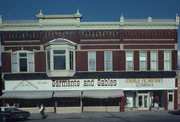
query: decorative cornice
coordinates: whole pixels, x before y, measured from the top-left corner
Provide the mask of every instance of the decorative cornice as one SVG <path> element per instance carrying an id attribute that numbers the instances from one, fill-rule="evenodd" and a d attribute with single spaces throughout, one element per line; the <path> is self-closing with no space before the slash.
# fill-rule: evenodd
<path id="1" fill-rule="evenodd" d="M 149 19 L 124 19 L 124 18 L 122 15 L 119 22 L 81 22 L 75 21 L 67 23 L 62 21 L 61 23 L 51 22 L 46 22 L 48 23 L 37 21 L 4 21 L 1 23 L 0 24 L 0 31 L 28 31 L 47 30 L 102 30 L 121 29 L 178 29 L 179 23 L 179 18 L 180 17 L 176 16 L 176 19 L 153 19 L 150 17 L 147 18 Z M 74 15 L 79 16 L 80 16 L 78 12 Z M 55 17 L 60 17 L 65 15 L 59 15 Z M 50 16 L 45 16 L 48 17 L 53 17 L 53 15 L 48 15 Z M 39 16 L 43 16 L 43 14 L 41 13 L 42 15 L 38 14 Z"/>

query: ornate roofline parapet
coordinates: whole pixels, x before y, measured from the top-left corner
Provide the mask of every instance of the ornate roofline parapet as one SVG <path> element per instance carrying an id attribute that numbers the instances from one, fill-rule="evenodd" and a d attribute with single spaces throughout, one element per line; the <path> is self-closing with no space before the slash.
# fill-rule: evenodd
<path id="1" fill-rule="evenodd" d="M 44 15 L 42 12 L 42 10 L 40 10 L 39 14 L 36 15 L 36 16 L 40 23 L 59 23 L 74 22 L 80 22 L 81 17 L 82 19 L 82 13 L 81 15 L 78 9 L 77 12 L 75 14 L 61 15 Z"/>
<path id="2" fill-rule="evenodd" d="M 27 20 L 23 21 L 19 20 L 18 21 L 6 20 L 2 20 L 2 16 L 0 19 L 0 31 L 28 31 L 33 30 L 31 31 L 38 30 L 88 30 L 101 30 L 124 29 L 178 29 L 179 23 L 179 17 L 177 14 L 176 17 L 173 19 L 154 19 L 151 17 L 149 17 L 145 19 L 125 19 L 125 18 L 122 14 L 119 22 L 80 22 L 81 17 L 82 19 L 82 13 L 81 15 L 78 9 L 75 14 L 69 15 L 45 15 L 41 12 L 43 11 L 41 9 L 39 13 L 37 16 L 38 20 Z"/>

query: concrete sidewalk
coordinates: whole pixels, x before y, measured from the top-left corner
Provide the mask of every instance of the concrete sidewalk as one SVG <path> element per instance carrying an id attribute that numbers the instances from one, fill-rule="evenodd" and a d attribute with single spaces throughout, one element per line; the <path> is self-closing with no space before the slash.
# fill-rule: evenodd
<path id="1" fill-rule="evenodd" d="M 51 119 L 75 119 L 92 118 L 104 118 L 121 117 L 130 117 L 139 116 L 144 117 L 157 116 L 161 117 L 159 116 L 171 116 L 174 114 L 172 113 L 177 111 L 172 111 L 173 112 L 169 111 L 128 111 L 126 112 L 85 112 L 81 113 L 65 114 L 60 114 L 50 113 L 46 113 L 47 116 L 48 114 L 48 118 Z M 28 119 L 41 119 L 41 117 L 39 113 L 34 113 L 36 114 L 31 114 L 30 118 Z"/>

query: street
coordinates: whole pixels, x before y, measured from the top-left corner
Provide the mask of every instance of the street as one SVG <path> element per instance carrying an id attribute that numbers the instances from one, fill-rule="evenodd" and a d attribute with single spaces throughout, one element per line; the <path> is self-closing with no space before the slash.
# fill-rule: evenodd
<path id="1" fill-rule="evenodd" d="M 170 112 L 166 111 L 127 111 L 129 112 L 116 113 L 106 112 L 102 113 L 94 112 L 88 112 L 73 114 L 63 114 L 45 113 L 49 116 L 48 117 L 47 119 L 41 119 L 41 116 L 38 114 L 32 114 L 29 120 L 25 120 L 24 122 L 180 122 L 180 115 L 174 115 Z"/>

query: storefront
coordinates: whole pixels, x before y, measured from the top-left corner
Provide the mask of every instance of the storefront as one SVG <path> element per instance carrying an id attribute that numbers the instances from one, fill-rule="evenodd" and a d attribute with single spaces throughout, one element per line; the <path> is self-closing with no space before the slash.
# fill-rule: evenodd
<path id="1" fill-rule="evenodd" d="M 156 109 L 169 110 L 174 109 L 177 105 L 177 96 L 176 77 L 175 79 L 176 73 L 174 72 L 160 72 L 162 73 L 154 72 L 141 72 L 141 74 L 136 72 L 129 72 L 103 73 L 94 73 L 78 73 L 74 75 L 73 79 L 55 79 L 33 80 L 9 80 L 11 79 L 5 81 L 5 89 L 2 98 L 7 99 L 28 99 L 29 101 L 33 101 L 31 106 L 36 107 L 38 102 L 48 103 L 47 106 L 54 108 L 55 113 L 61 107 L 61 112 L 68 107 L 70 111 L 75 107 L 79 112 L 86 111 L 125 111 L 122 109 L 129 110 L 151 110 Z M 150 78 L 139 78 L 147 75 L 144 74 L 148 74 Z M 133 75 L 140 76 L 135 78 L 129 78 Z M 18 105 L 24 107 L 23 102 Z M 155 73 L 157 78 L 153 78 Z M 127 76 L 128 75 L 130 76 L 127 78 L 122 78 Z M 100 76 L 105 78 L 97 78 Z M 87 79 L 81 78 L 83 77 L 87 77 Z M 94 78 L 88 78 L 92 76 Z M 98 106 L 100 108 L 97 110 Z M 9 101 L 7 100 L 6 103 Z"/>

